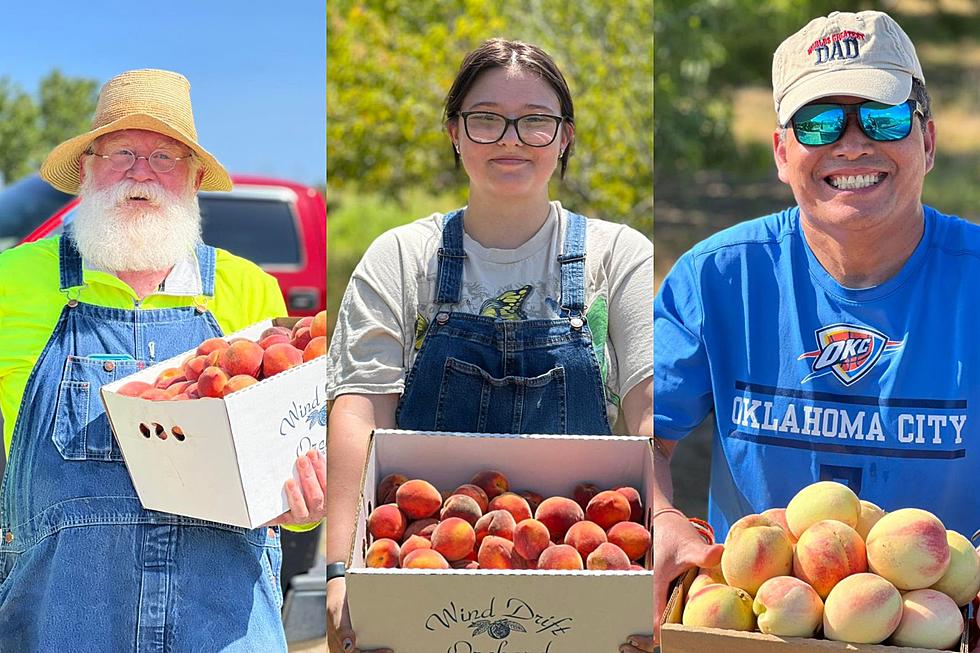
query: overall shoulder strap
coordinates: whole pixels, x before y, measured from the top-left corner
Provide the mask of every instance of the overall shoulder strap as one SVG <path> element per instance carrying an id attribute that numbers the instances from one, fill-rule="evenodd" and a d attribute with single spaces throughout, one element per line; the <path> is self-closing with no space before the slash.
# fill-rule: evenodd
<path id="1" fill-rule="evenodd" d="M 443 219 L 443 227 L 442 246 L 438 252 L 438 270 L 437 274 L 438 288 L 436 300 L 436 304 L 454 304 L 459 302 L 460 298 L 463 267 L 466 256 L 463 246 L 463 210 L 459 209 L 445 215 Z"/>
<path id="2" fill-rule="evenodd" d="M 198 263 L 200 276 L 202 284 L 202 294 L 207 297 L 213 297 L 215 288 L 216 255 L 216 251 L 214 247 L 202 243 L 197 245 L 196 250 L 196 256 Z"/>
<path id="3" fill-rule="evenodd" d="M 583 313 L 585 301 L 585 268 L 587 220 L 584 216 L 566 210 L 567 221 L 562 251 L 558 258 L 561 270 L 561 317 L 579 316 Z"/>
<path id="4" fill-rule="evenodd" d="M 83 279 L 82 258 L 76 247 L 72 237 L 70 227 L 66 227 L 61 234 L 59 245 L 59 258 L 60 290 L 65 291 L 74 287 L 83 286 Z"/>

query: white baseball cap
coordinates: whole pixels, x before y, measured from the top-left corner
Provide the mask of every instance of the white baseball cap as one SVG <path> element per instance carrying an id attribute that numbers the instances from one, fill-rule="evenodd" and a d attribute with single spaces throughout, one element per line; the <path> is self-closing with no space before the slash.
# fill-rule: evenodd
<path id="1" fill-rule="evenodd" d="M 780 125 L 787 125 L 791 117 L 800 107 L 819 98 L 834 95 L 848 95 L 895 105 L 906 101 L 909 97 L 913 77 L 925 82 L 923 72 L 911 40 L 896 22 L 884 12 L 863 11 L 857 13 L 837 12 L 812 20 L 802 29 L 785 40 L 775 51 L 772 70 L 774 103 Z"/>

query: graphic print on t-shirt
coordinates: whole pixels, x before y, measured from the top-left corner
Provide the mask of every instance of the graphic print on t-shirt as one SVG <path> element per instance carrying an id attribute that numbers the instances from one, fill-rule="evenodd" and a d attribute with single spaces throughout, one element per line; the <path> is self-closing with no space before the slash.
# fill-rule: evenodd
<path id="1" fill-rule="evenodd" d="M 874 328 L 838 323 L 814 331 L 819 349 L 802 353 L 797 360 L 813 359 L 812 370 L 800 383 L 806 383 L 816 378 L 833 373 L 842 384 L 848 386 L 856 382 L 872 369 L 884 352 L 893 352 L 905 345 L 903 341 L 892 340 Z"/>
<path id="2" fill-rule="evenodd" d="M 525 285 L 519 288 L 506 290 L 495 297 L 483 302 L 478 313 L 483 316 L 514 321 L 528 319 L 522 307 L 532 290 L 532 285 Z"/>

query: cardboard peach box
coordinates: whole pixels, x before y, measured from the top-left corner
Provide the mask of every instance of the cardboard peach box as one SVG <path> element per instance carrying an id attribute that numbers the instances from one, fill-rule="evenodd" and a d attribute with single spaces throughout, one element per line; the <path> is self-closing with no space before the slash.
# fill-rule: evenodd
<path id="1" fill-rule="evenodd" d="M 649 527 L 654 483 L 652 439 L 638 437 L 592 436 L 451 434 L 379 430 L 373 434 L 362 479 L 359 513 L 347 566 L 347 589 L 351 617 L 361 650 L 390 645 L 399 653 L 460 653 L 495 652 L 573 653 L 615 651 L 629 634 L 653 632 L 653 571 L 582 571 L 367 569 L 363 561 L 371 539 L 367 531 L 367 517 L 377 503 L 375 493 L 378 482 L 389 473 L 399 472 L 411 478 L 423 478 L 440 488 L 454 488 L 468 481 L 477 472 L 487 469 L 502 470 L 515 490 L 530 489 L 544 495 L 570 495 L 579 482 L 593 482 L 601 488 L 631 485 L 640 492 L 645 508 L 645 524 Z M 645 566 L 652 569 L 652 556 L 648 552 Z"/>
<path id="2" fill-rule="evenodd" d="M 661 619 L 661 640 L 664 653 L 704 653 L 708 651 L 723 651 L 727 653 L 794 653 L 799 652 L 828 653 L 837 652 L 866 653 L 937 653 L 936 649 L 882 645 L 858 644 L 821 639 L 790 637 L 782 637 L 755 632 L 746 632 L 722 629 L 689 627 L 681 625 L 684 598 L 697 574 L 697 569 L 693 569 L 674 582 L 665 611 Z M 958 651 L 967 653 L 971 627 L 967 621 Z"/>
<path id="3" fill-rule="evenodd" d="M 145 508 L 253 529 L 290 509 L 282 486 L 294 474 L 296 457 L 313 448 L 326 452 L 326 357 L 316 358 L 222 398 L 156 402 L 117 394 L 120 386 L 134 380 L 152 383 L 162 370 L 179 365 L 193 349 L 102 387 L 101 394 L 112 429 L 141 502 Z M 268 326 L 292 326 L 297 318 L 278 318 L 262 321 L 224 337 L 228 339 L 239 336 L 255 340 Z"/>

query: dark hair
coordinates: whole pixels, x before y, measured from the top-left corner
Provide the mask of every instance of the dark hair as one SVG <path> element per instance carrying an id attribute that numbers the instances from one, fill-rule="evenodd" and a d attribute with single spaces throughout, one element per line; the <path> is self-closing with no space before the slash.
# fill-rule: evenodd
<path id="1" fill-rule="evenodd" d="M 913 77 L 912 82 L 912 86 L 909 98 L 917 101 L 922 108 L 924 116 L 920 123 L 923 130 L 925 130 L 926 123 L 932 118 L 931 105 L 931 101 L 924 82 L 918 79 Z"/>
<path id="2" fill-rule="evenodd" d="M 445 101 L 444 123 L 458 118 L 464 97 L 482 72 L 496 68 L 514 68 L 538 75 L 552 87 L 559 100 L 561 113 L 565 121 L 574 125 L 574 111 L 571 95 L 565 79 L 552 58 L 537 46 L 518 41 L 496 38 L 485 41 L 479 48 L 469 53 L 462 62 Z M 560 159 L 561 163 L 560 173 L 563 178 L 572 151 L 573 141 L 569 143 Z M 457 168 L 460 163 L 459 154 L 453 149 Z"/>

